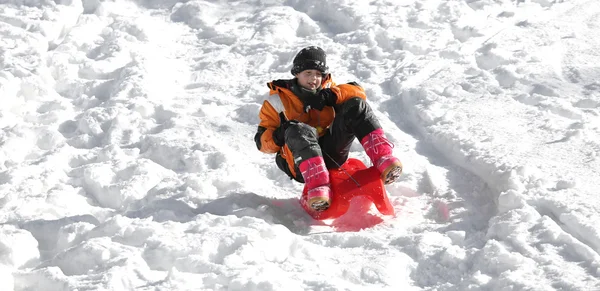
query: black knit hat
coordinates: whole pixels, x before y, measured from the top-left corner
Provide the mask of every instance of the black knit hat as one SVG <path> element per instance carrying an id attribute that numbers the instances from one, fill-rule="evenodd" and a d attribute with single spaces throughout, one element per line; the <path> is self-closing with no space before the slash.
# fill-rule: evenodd
<path id="1" fill-rule="evenodd" d="M 329 69 L 326 64 L 326 54 L 324 50 L 319 47 L 315 46 L 310 46 L 300 50 L 293 60 L 293 66 L 291 70 L 292 75 L 295 75 L 305 70 L 314 69 L 319 71 L 323 74 L 327 74 Z"/>

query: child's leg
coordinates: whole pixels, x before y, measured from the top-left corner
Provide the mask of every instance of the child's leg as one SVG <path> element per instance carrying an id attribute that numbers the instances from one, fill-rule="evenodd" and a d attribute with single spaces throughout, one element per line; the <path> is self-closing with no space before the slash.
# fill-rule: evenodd
<path id="1" fill-rule="evenodd" d="M 330 206 L 331 193 L 329 175 L 327 168 L 323 159 L 321 149 L 318 143 L 318 139 L 316 130 L 310 126 L 302 123 L 290 125 L 285 133 L 286 144 L 292 153 L 298 170 L 297 176 L 301 175 L 305 183 L 308 193 L 308 198 L 307 202 L 310 207 L 316 211 L 322 211 L 326 209 Z"/>
<path id="2" fill-rule="evenodd" d="M 361 137 L 365 136 L 370 132 L 380 127 L 379 123 L 375 117 L 371 109 L 363 99 L 359 98 L 352 98 L 344 103 L 336 105 L 335 110 L 335 117 L 333 122 L 328 131 L 324 136 L 320 138 L 319 143 L 323 152 L 323 155 L 328 168 L 337 168 L 347 161 L 351 145 L 355 137 Z"/>
<path id="3" fill-rule="evenodd" d="M 371 161 L 382 174 L 382 178 L 386 184 L 390 183 L 399 177 L 402 171 L 402 166 L 399 160 L 392 155 L 392 150 L 393 146 L 386 138 L 381 127 L 372 110 L 365 100 L 358 98 L 352 98 L 344 103 L 336 106 L 336 116 L 329 132 L 321 138 L 320 144 L 323 151 L 326 163 L 329 168 L 335 168 L 344 163 L 347 159 L 352 142 L 355 136 L 359 139 Z"/>

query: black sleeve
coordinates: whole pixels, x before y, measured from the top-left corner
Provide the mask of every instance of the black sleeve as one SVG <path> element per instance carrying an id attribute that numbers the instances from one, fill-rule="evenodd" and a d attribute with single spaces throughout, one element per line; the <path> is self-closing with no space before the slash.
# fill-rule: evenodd
<path id="1" fill-rule="evenodd" d="M 255 142 L 258 150 L 260 150 L 262 145 L 261 144 L 261 138 L 262 134 L 266 131 L 266 128 L 259 125 L 256 133 L 254 137 Z"/>

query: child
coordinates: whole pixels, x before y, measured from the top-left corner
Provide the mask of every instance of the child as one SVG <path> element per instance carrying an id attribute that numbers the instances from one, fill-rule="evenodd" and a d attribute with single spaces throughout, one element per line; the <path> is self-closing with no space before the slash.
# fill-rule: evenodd
<path id="1" fill-rule="evenodd" d="M 276 153 L 276 164 L 284 172 L 298 182 L 305 183 L 308 191 L 307 206 L 316 211 L 323 211 L 329 207 L 331 193 L 328 169 L 338 168 L 347 160 L 350 147 L 355 137 L 358 138 L 374 166 L 378 169 L 385 184 L 393 183 L 402 173 L 402 163 L 392 155 L 393 145 L 387 140 L 381 127 L 372 110 L 366 101 L 364 89 L 354 82 L 338 85 L 333 82 L 326 63 L 326 53 L 319 47 L 311 46 L 302 49 L 294 58 L 291 72 L 296 78 L 275 80 L 269 83 L 270 92 L 259 111 L 260 123 L 254 139 L 259 150 L 266 153 Z"/>

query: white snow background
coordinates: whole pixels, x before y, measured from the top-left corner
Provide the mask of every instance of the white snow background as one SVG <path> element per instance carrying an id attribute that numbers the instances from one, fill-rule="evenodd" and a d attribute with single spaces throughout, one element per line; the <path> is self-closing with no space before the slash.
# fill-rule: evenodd
<path id="1" fill-rule="evenodd" d="M 0 290 L 590 290 L 600 290 L 600 0 L 454 0 L 326 0 L 170 1 L 150 0 L 0 0 Z M 380 218 L 375 211 L 365 217 L 334 226 L 319 226 L 296 203 L 303 187 L 275 168 L 274 157 L 258 151 L 253 139 L 268 81 L 290 77 L 291 61 L 299 49 L 310 44 L 324 47 L 335 82 L 357 81 L 367 90 L 368 98 L 405 167 L 401 181 L 386 187 L 397 216 Z M 351 156 L 369 162 L 359 142 L 353 143 Z M 450 218 L 441 220 L 436 210 L 441 201 L 450 207 Z"/>

